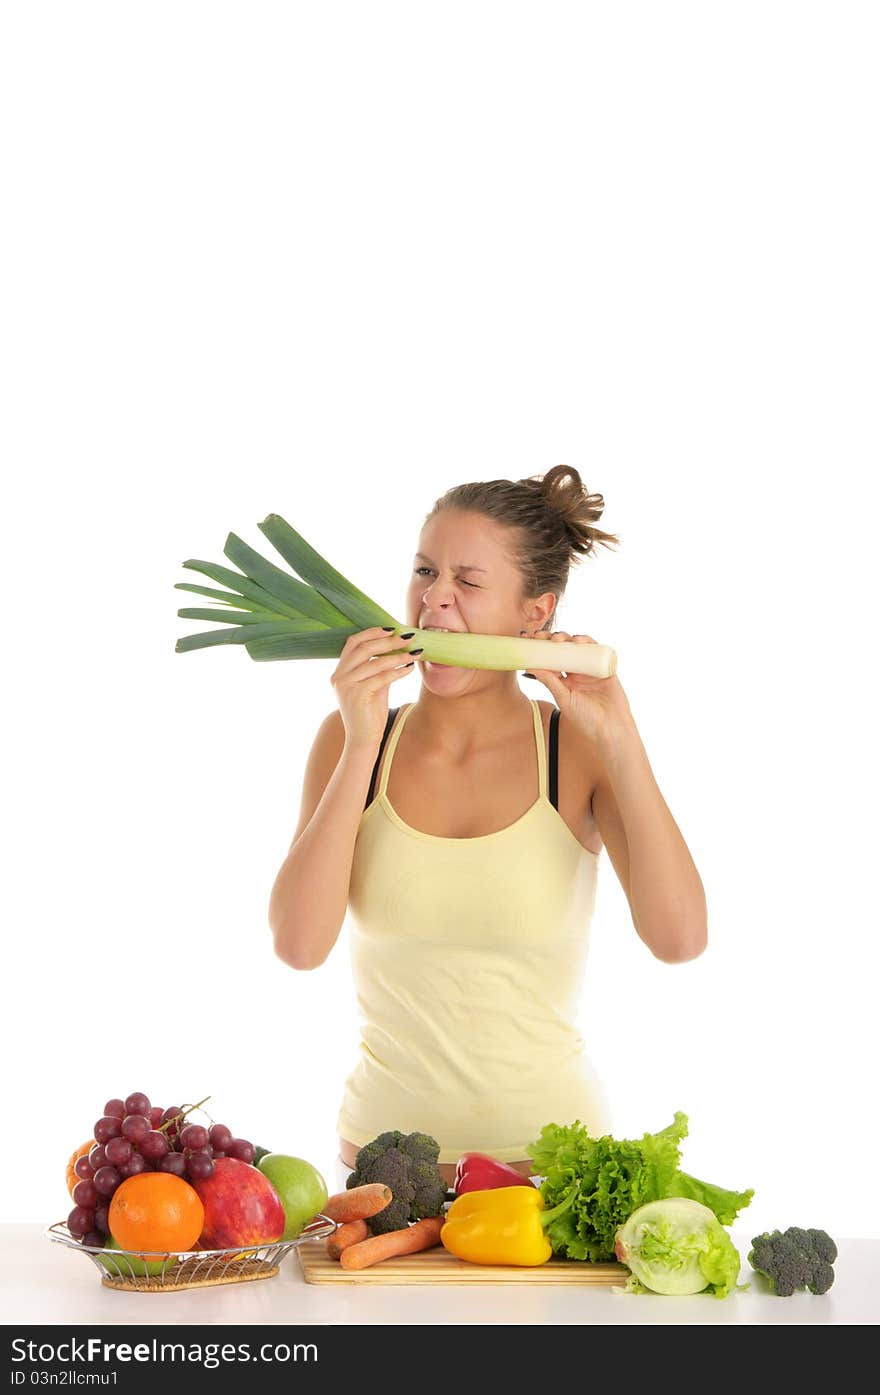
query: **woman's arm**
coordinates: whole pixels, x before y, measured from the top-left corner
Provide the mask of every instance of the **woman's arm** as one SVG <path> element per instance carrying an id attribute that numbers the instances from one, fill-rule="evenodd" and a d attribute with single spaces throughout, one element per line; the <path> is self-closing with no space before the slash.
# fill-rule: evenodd
<path id="1" fill-rule="evenodd" d="M 704 887 L 684 840 L 657 785 L 646 752 L 633 720 L 615 724 L 598 745 L 604 769 L 592 796 L 592 812 L 616 872 L 627 895 L 636 932 L 657 958 L 670 963 L 696 958 L 707 945 L 707 909 Z"/>
<path id="2" fill-rule="evenodd" d="M 562 713 L 591 745 L 593 764 L 597 751 L 602 765 L 591 799 L 592 814 L 628 899 L 636 931 L 656 957 L 669 963 L 696 958 L 707 946 L 707 912 L 704 888 L 686 845 L 656 783 L 618 674 L 602 679 L 580 674 L 562 674 L 533 667 L 534 674 L 546 684 Z M 592 637 L 559 631 L 533 636 L 548 642 L 596 643 Z"/>
<path id="3" fill-rule="evenodd" d="M 319 729 L 306 765 L 299 824 L 288 853 L 274 883 L 270 897 L 269 920 L 277 955 L 294 969 L 313 969 L 325 961 L 337 939 L 346 913 L 355 843 L 378 747 L 371 745 L 349 745 L 339 711 L 330 714 Z"/>

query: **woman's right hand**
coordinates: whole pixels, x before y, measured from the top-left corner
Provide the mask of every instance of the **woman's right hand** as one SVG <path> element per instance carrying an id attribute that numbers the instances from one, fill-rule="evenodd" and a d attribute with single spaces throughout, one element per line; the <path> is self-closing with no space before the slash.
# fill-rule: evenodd
<path id="1" fill-rule="evenodd" d="M 406 661 L 410 652 L 409 645 L 400 643 L 400 637 L 386 632 L 380 627 L 371 627 L 348 637 L 330 681 L 335 690 L 346 734 L 346 744 L 352 747 L 378 749 L 389 711 L 388 692 L 391 682 L 411 673 L 415 660 Z"/>

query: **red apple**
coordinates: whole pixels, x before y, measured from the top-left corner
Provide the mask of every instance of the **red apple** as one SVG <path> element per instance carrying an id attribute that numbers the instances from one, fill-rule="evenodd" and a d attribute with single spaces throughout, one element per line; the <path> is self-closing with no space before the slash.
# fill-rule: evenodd
<path id="1" fill-rule="evenodd" d="M 274 1242 L 282 1236 L 286 1224 L 283 1206 L 276 1189 L 266 1176 L 252 1165 L 228 1156 L 215 1161 L 214 1171 L 211 1177 L 190 1182 L 203 1204 L 205 1214 L 204 1225 L 199 1237 L 199 1245 L 204 1249 L 222 1249 Z"/>

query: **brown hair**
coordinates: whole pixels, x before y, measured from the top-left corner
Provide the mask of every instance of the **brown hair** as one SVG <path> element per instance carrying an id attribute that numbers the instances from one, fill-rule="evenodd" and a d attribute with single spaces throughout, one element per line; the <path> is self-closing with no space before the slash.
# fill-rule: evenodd
<path id="1" fill-rule="evenodd" d="M 522 598 L 536 597 L 552 591 L 558 603 L 566 588 L 572 563 L 579 563 L 584 556 L 595 553 L 597 545 L 619 544 L 619 538 L 594 527 L 605 507 L 602 494 L 589 493 L 574 466 L 554 465 L 544 476 L 536 475 L 516 481 L 504 479 L 462 484 L 451 488 L 436 501 L 425 522 L 443 510 L 453 508 L 480 513 L 515 530 L 511 553 L 522 577 Z M 543 628 L 549 628 L 555 617 L 556 607 Z"/>

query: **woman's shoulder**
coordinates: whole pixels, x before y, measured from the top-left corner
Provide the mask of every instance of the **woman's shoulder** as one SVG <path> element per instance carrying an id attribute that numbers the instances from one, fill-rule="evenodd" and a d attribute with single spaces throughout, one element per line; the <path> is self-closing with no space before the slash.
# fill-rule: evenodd
<path id="1" fill-rule="evenodd" d="M 317 784 L 322 792 L 336 768 L 343 753 L 346 733 L 341 711 L 337 708 L 326 714 L 315 731 L 307 757 L 305 775 L 306 783 Z"/>
<path id="2" fill-rule="evenodd" d="M 539 699 L 538 704 L 541 711 L 545 733 L 549 733 L 550 723 L 554 713 L 558 713 L 557 730 L 558 764 L 564 763 L 567 768 L 580 770 L 591 795 L 602 768 L 602 762 L 594 743 L 582 732 L 581 728 L 561 711 L 553 701 L 544 701 Z"/>
<path id="3" fill-rule="evenodd" d="M 328 778 L 335 768 L 342 754 L 345 745 L 346 733 L 341 711 L 337 707 L 326 714 L 317 729 L 312 741 L 310 758 L 320 767 L 328 770 Z M 400 711 L 400 708 L 390 708 L 389 716 Z"/>
<path id="4" fill-rule="evenodd" d="M 333 746 L 344 741 L 345 729 L 340 708 L 334 708 L 325 715 L 318 727 L 314 738 L 313 745 Z"/>

